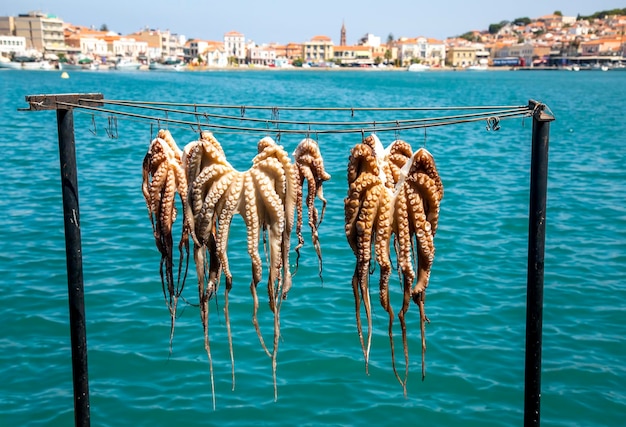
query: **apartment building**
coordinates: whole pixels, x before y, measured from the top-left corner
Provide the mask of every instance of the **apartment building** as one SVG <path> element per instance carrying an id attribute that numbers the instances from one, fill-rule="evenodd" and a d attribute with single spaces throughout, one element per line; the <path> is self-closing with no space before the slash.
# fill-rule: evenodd
<path id="1" fill-rule="evenodd" d="M 323 35 L 319 35 L 314 37 L 309 41 L 303 43 L 303 58 L 305 62 L 321 63 L 330 61 L 334 56 L 334 45 L 332 41 L 329 37 Z"/>
<path id="2" fill-rule="evenodd" d="M 247 49 L 247 62 L 248 64 L 264 66 L 275 66 L 277 56 L 276 51 L 272 46 L 263 45 L 261 46 L 252 46 Z"/>
<path id="3" fill-rule="evenodd" d="M 407 66 L 414 62 L 418 62 L 434 66 L 443 66 L 446 58 L 446 50 L 445 43 L 439 40 L 423 37 L 415 38 L 402 38 L 395 43 L 398 57 L 402 65 Z"/>
<path id="4" fill-rule="evenodd" d="M 234 57 L 239 63 L 243 63 L 246 58 L 245 35 L 236 31 L 231 31 L 224 34 L 224 48 L 228 57 Z"/>
<path id="5" fill-rule="evenodd" d="M 372 65 L 374 61 L 371 47 L 367 46 L 335 46 L 333 49 L 333 58 L 338 65 L 345 66 L 359 66 Z"/>
<path id="6" fill-rule="evenodd" d="M 145 29 L 125 36 L 133 39 L 147 43 L 147 58 L 157 60 L 167 58 L 175 58 L 184 56 L 184 46 L 186 42 L 186 38 L 185 36 L 172 33 L 168 30 L 163 31 L 156 29 Z"/>
<path id="7" fill-rule="evenodd" d="M 26 50 L 33 49 L 43 53 L 50 53 L 57 54 L 66 52 L 63 28 L 64 22 L 55 16 L 38 12 L 30 12 L 26 14 L 21 14 L 15 17 L 11 16 L 0 17 L 0 35 L 24 37 L 26 44 Z"/>

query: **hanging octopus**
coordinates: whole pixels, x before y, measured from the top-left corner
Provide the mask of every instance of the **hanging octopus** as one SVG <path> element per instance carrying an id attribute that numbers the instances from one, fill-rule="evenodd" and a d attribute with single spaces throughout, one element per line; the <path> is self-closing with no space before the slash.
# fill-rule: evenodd
<path id="1" fill-rule="evenodd" d="M 371 248 L 373 243 L 375 250 L 375 258 L 380 267 L 380 302 L 389 315 L 389 331 L 391 338 L 391 326 L 393 322 L 393 311 L 389 303 L 388 284 L 391 271 L 391 263 L 389 253 L 389 242 L 391 233 L 392 201 L 392 188 L 388 178 L 392 172 L 380 160 L 383 153 L 382 145 L 375 135 L 371 135 L 352 148 L 348 168 L 348 182 L 349 186 L 348 197 L 344 200 L 345 212 L 345 231 L 349 243 L 357 261 L 352 280 L 358 333 L 365 360 L 366 372 L 368 368 L 372 331 L 371 306 L 369 296 L 369 275 L 371 259 Z M 367 340 L 363 336 L 360 309 L 362 300 L 367 323 Z"/>
<path id="2" fill-rule="evenodd" d="M 225 277 L 225 316 L 230 352 L 234 388 L 234 360 L 229 315 L 228 295 L 232 287 L 232 276 L 227 255 L 227 246 L 231 223 L 235 215 L 239 214 L 243 217 L 247 231 L 247 250 L 252 262 L 252 281 L 250 287 L 254 302 L 253 323 L 265 352 L 272 358 L 274 385 L 276 398 L 276 362 L 279 334 L 279 318 L 280 302 L 286 297 L 291 285 L 291 274 L 289 270 L 289 256 L 290 240 L 296 203 L 296 182 L 294 168 L 285 150 L 268 137 L 259 141 L 257 154 L 250 169 L 244 172 L 237 171 L 227 162 L 219 142 L 209 132 L 203 132 L 199 140 L 188 144 L 185 148 L 182 162 L 189 185 L 188 200 L 190 222 L 193 226 L 191 235 L 194 241 L 194 258 L 197 270 L 202 319 L 205 335 L 205 345 L 211 366 L 212 388 L 213 384 L 212 366 L 208 335 L 208 302 L 216 292 L 221 272 Z M 256 289 L 262 275 L 262 262 L 259 253 L 259 240 L 262 232 L 268 236 L 269 258 L 268 291 L 270 308 L 274 314 L 274 345 L 271 354 L 265 344 L 257 321 L 258 301 Z M 209 277 L 205 280 L 207 268 L 206 253 L 209 257 L 208 269 Z"/>
<path id="3" fill-rule="evenodd" d="M 170 343 L 170 352 L 172 344 L 178 299 L 183 289 L 188 267 L 189 246 L 188 235 L 191 227 L 184 219 L 179 247 L 180 253 L 176 283 L 174 279 L 173 244 L 172 228 L 177 215 L 175 203 L 176 192 L 178 193 L 184 209 L 186 201 L 187 186 L 184 172 L 181 163 L 181 151 L 177 146 L 168 130 L 160 130 L 155 138 L 151 143 L 143 161 L 143 171 L 142 190 L 148 209 L 156 245 L 161 255 L 160 268 L 160 273 L 164 297 L 171 316 Z"/>
<path id="4" fill-rule="evenodd" d="M 330 179 L 330 175 L 325 171 L 322 157 L 317 142 L 309 138 L 305 138 L 299 144 L 293 154 L 296 166 L 297 186 L 296 190 L 297 204 L 297 212 L 296 233 L 298 240 L 298 244 L 295 248 L 296 254 L 296 272 L 300 255 L 300 250 L 304 244 L 304 239 L 301 232 L 303 216 L 303 188 L 304 180 L 307 179 L 307 188 L 306 203 L 308 211 L 308 223 L 311 230 L 311 239 L 318 258 L 319 272 L 320 279 L 322 276 L 322 259 L 321 248 L 319 240 L 318 229 L 323 219 L 327 202 L 323 195 L 323 190 L 322 186 L 324 182 Z M 320 199 L 322 203 L 321 215 L 315 205 L 315 197 Z"/>
<path id="5" fill-rule="evenodd" d="M 303 193 L 303 186 L 306 179 L 308 191 L 306 199 L 313 244 L 318 256 L 321 275 L 321 250 L 317 230 L 323 217 L 326 204 L 321 185 L 331 177 L 324 170 L 322 157 L 315 141 L 304 138 L 294 152 L 295 164 L 292 163 L 286 151 L 271 138 L 267 137 L 260 140 L 251 167 L 246 172 L 237 171 L 227 160 L 221 145 L 211 132 L 201 132 L 199 139 L 186 145 L 181 152 L 169 133 L 162 130 L 152 143 L 144 161 L 144 180 L 143 189 L 151 216 L 157 246 L 162 254 L 162 277 L 170 295 L 169 305 L 172 316 L 172 335 L 177 301 L 183 287 L 174 288 L 171 227 L 176 215 L 174 193 L 179 192 L 183 209 L 183 233 L 180 244 L 182 265 L 184 248 L 188 260 L 189 238 L 193 240 L 200 306 L 207 355 L 209 360 L 213 401 L 215 409 L 215 394 L 213 368 L 208 329 L 208 303 L 217 293 L 221 275 L 225 276 L 225 320 L 230 352 L 233 389 L 235 385 L 234 359 L 228 300 L 233 280 L 227 255 L 228 238 L 232 221 L 236 214 L 242 215 L 247 231 L 247 250 L 252 266 L 252 277 L 250 288 L 253 299 L 253 323 L 263 349 L 272 361 L 275 400 L 277 396 L 276 371 L 278 343 L 280 335 L 280 308 L 292 285 L 292 275 L 289 269 L 290 236 L 294 225 L 294 215 L 297 211 L 298 251 L 305 241 L 301 236 Z M 270 353 L 265 343 L 257 320 L 258 306 L 257 285 L 262 280 L 263 265 L 259 250 L 259 241 L 262 234 L 269 253 L 268 279 L 267 284 L 270 308 L 274 315 L 273 349 Z M 323 202 L 321 216 L 315 207 L 316 197 Z"/>
<path id="6" fill-rule="evenodd" d="M 384 151 L 376 135 L 370 135 L 352 149 L 348 167 L 349 192 L 345 200 L 346 224 L 346 235 L 356 257 L 357 263 L 353 280 L 353 288 L 356 306 L 357 328 L 367 367 L 371 337 L 371 311 L 368 285 L 371 256 L 372 236 L 374 236 L 374 253 L 380 269 L 380 302 L 389 315 L 389 333 L 393 372 L 403 387 L 405 395 L 409 363 L 405 317 L 411 298 L 418 305 L 420 313 L 420 328 L 422 340 L 422 379 L 425 374 L 425 321 L 424 302 L 434 255 L 434 237 L 437 227 L 440 202 L 443 195 L 443 187 L 432 156 L 428 151 L 422 148 L 413 154 L 409 145 L 403 141 L 395 141 Z M 395 366 L 394 348 L 392 330 L 394 315 L 390 304 L 388 287 L 390 266 L 389 251 L 391 236 L 395 238 L 394 248 L 403 284 L 403 303 L 398 315 L 401 327 L 405 364 L 404 380 L 400 378 Z M 360 307 L 362 299 L 368 323 L 368 341 L 365 347 L 361 330 Z M 415 269 L 418 273 L 415 286 Z"/>

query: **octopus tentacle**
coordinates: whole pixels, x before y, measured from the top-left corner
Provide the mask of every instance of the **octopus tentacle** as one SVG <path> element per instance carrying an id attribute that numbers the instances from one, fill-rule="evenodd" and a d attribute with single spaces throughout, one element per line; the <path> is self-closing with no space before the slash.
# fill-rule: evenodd
<path id="1" fill-rule="evenodd" d="M 317 230 L 323 218 L 326 207 L 326 200 L 323 195 L 323 191 L 322 186 L 324 182 L 330 179 L 330 175 L 325 171 L 322 157 L 317 143 L 313 140 L 309 138 L 305 138 L 298 145 L 293 154 L 296 166 L 295 170 L 297 179 L 296 198 L 297 219 L 296 228 L 296 233 L 298 240 L 298 244 L 295 249 L 296 253 L 296 272 L 300 255 L 300 250 L 304 243 L 301 231 L 302 225 L 302 212 L 303 184 L 305 179 L 307 182 L 307 192 L 306 203 L 308 211 L 308 221 L 311 232 L 311 239 L 318 258 L 319 272 L 320 279 L 322 276 L 322 257 L 319 236 Z M 315 205 L 315 197 L 320 199 L 322 203 L 322 213 L 318 216 L 318 211 Z"/>

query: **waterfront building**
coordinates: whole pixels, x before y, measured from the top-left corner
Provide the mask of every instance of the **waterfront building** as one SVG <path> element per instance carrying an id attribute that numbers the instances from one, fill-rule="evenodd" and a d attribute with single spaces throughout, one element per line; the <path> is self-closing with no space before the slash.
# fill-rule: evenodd
<path id="1" fill-rule="evenodd" d="M 184 55 L 183 48 L 186 42 L 186 36 L 172 33 L 168 30 L 163 31 L 158 29 L 144 29 L 126 36 L 135 40 L 147 43 L 147 50 L 146 55 L 148 59 L 155 60 L 170 58 L 182 58 Z"/>
<path id="2" fill-rule="evenodd" d="M 224 48 L 229 58 L 234 58 L 238 63 L 242 63 L 246 60 L 246 55 L 245 38 L 244 34 L 236 31 L 231 31 L 224 34 Z"/>
<path id="3" fill-rule="evenodd" d="M 506 45 L 495 52 L 495 58 L 508 58 L 512 57 L 522 59 L 521 64 L 529 65 L 533 63 L 533 60 L 542 57 L 550 55 L 550 49 L 546 47 L 545 51 L 535 51 L 535 45 L 532 43 L 517 43 L 510 45 Z"/>
<path id="4" fill-rule="evenodd" d="M 607 37 L 594 40 L 591 40 L 580 43 L 581 52 L 581 56 L 612 56 L 621 55 L 623 50 L 623 42 L 621 37 Z"/>
<path id="5" fill-rule="evenodd" d="M 479 49 L 473 46 L 469 45 L 463 45 L 459 46 L 455 46 L 449 47 L 446 53 L 446 65 L 456 68 L 463 68 L 477 64 L 477 60 L 476 53 Z"/>
<path id="6" fill-rule="evenodd" d="M 12 54 L 21 53 L 26 51 L 26 39 L 20 36 L 0 35 L 0 55 L 9 57 Z"/>
<path id="7" fill-rule="evenodd" d="M 0 17 L 0 34 L 5 35 L 11 35 L 19 37 L 24 37 L 26 44 L 26 50 L 36 50 L 43 54 L 58 54 L 66 52 L 63 29 L 64 22 L 56 16 L 39 12 L 30 12 L 25 14 L 21 14 L 16 17 L 10 16 Z"/>
<path id="8" fill-rule="evenodd" d="M 228 57 L 224 48 L 223 42 L 219 41 L 211 41 L 207 40 L 191 39 L 185 44 L 184 53 L 185 62 L 189 63 L 192 66 L 221 67 L 226 67 L 228 64 Z"/>
<path id="9" fill-rule="evenodd" d="M 228 64 L 228 56 L 224 46 L 223 42 L 211 42 L 208 46 L 203 53 L 205 60 L 206 65 L 210 67 L 226 67 Z"/>
<path id="10" fill-rule="evenodd" d="M 439 40 L 421 37 L 415 38 L 401 38 L 395 43 L 398 49 L 398 58 L 402 66 L 406 66 L 416 62 L 434 66 L 443 66 L 446 56 L 446 47 L 444 42 Z"/>
<path id="11" fill-rule="evenodd" d="M 324 63 L 330 61 L 334 56 L 334 45 L 332 41 L 329 37 L 323 35 L 313 36 L 311 40 L 303 43 L 303 58 L 305 62 L 316 64 Z"/>
<path id="12" fill-rule="evenodd" d="M 281 64 L 285 63 L 290 64 L 297 59 L 302 59 L 303 51 L 303 45 L 299 43 L 291 42 L 285 45 L 279 45 L 277 44 L 273 45 L 276 52 L 276 58 L 281 60 Z"/>
<path id="13" fill-rule="evenodd" d="M 374 59 L 372 53 L 372 49 L 368 46 L 335 46 L 333 49 L 333 58 L 336 64 L 343 66 L 370 66 L 374 64 Z"/>
<path id="14" fill-rule="evenodd" d="M 255 46 L 248 47 L 247 52 L 247 63 L 249 64 L 261 66 L 275 66 L 276 58 L 276 50 L 271 46 L 266 45 L 260 46 Z"/>

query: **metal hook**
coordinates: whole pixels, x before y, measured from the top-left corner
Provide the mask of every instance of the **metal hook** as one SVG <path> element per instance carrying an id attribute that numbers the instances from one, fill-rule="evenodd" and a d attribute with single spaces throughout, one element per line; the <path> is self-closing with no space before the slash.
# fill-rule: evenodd
<path id="1" fill-rule="evenodd" d="M 240 108 L 240 112 L 242 119 L 245 115 L 246 108 L 245 106 L 241 106 Z"/>
<path id="2" fill-rule="evenodd" d="M 491 116 L 486 119 L 486 129 L 487 131 L 494 130 L 492 131 L 497 131 L 501 128 L 500 127 L 499 123 L 500 121 L 499 117 L 497 117 Z"/>
<path id="3" fill-rule="evenodd" d="M 105 130 L 107 134 L 110 139 L 118 139 L 119 137 L 117 125 L 117 117 L 110 115 L 108 118 L 108 126 Z"/>
<path id="4" fill-rule="evenodd" d="M 97 129 L 95 119 L 95 115 L 92 115 L 92 119 L 91 119 L 93 127 L 93 129 L 89 129 L 90 132 L 95 136 L 97 136 Z"/>

